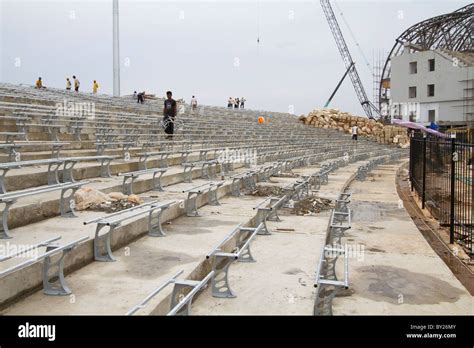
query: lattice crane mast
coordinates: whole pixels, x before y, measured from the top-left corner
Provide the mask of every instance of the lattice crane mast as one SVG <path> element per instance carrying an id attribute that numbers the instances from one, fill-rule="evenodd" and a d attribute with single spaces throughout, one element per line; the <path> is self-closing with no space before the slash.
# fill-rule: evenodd
<path id="1" fill-rule="evenodd" d="M 348 48 L 341 31 L 331 6 L 329 0 L 320 0 L 323 10 L 333 35 L 342 58 L 351 80 L 360 103 L 364 110 L 368 118 L 377 118 L 381 117 L 381 114 L 377 107 L 370 102 L 368 98 L 353 61 Z M 333 94 L 338 90 L 336 90 Z"/>

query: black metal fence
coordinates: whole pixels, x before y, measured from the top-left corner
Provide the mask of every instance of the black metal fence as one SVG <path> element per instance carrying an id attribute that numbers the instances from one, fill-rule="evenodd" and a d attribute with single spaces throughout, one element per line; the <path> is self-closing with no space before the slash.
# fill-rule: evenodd
<path id="1" fill-rule="evenodd" d="M 455 241 L 464 246 L 468 253 L 474 256 L 473 242 L 474 226 L 474 162 L 474 144 L 460 141 L 454 138 L 441 138 L 421 133 L 416 133 L 411 137 L 410 158 L 410 177 L 412 188 L 421 197 L 423 209 L 428 209 L 433 216 L 439 220 L 441 226 L 448 226 L 450 230 L 450 244 Z"/>

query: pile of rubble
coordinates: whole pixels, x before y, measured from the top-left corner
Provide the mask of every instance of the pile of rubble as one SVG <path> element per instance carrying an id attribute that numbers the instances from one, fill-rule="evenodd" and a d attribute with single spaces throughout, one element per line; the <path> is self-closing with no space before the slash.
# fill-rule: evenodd
<path id="1" fill-rule="evenodd" d="M 305 124 L 321 128 L 334 129 L 350 134 L 352 126 L 357 125 L 358 127 L 358 134 L 361 136 L 370 138 L 382 144 L 389 144 L 394 143 L 403 148 L 409 147 L 409 140 L 406 129 L 398 126 L 390 125 L 385 125 L 375 120 L 364 117 L 354 116 L 346 112 L 341 112 L 337 109 L 315 109 L 306 116 L 304 115 L 300 116 L 299 120 Z"/>
<path id="2" fill-rule="evenodd" d="M 333 209 L 335 206 L 333 201 L 329 199 L 314 196 L 312 197 L 308 197 L 299 201 L 294 202 L 292 213 L 297 215 L 302 216 L 314 215 L 323 211 Z"/>
<path id="3" fill-rule="evenodd" d="M 280 187 L 276 186 L 271 186 L 257 185 L 257 186 L 256 190 L 246 192 L 247 196 L 248 195 L 263 197 L 267 197 L 271 196 L 274 197 L 278 197 L 282 195 L 284 190 Z"/>
<path id="4" fill-rule="evenodd" d="M 79 211 L 84 210 L 100 211 L 108 213 L 112 213 L 133 207 L 142 203 L 141 199 L 136 195 L 125 195 L 119 192 L 112 192 L 107 194 L 89 187 L 84 187 L 75 192 L 75 209 Z"/>
<path id="5" fill-rule="evenodd" d="M 286 172 L 278 173 L 274 175 L 273 176 L 273 177 L 286 178 L 295 178 L 300 177 L 300 174 L 291 172 L 292 171 L 288 171 Z"/>

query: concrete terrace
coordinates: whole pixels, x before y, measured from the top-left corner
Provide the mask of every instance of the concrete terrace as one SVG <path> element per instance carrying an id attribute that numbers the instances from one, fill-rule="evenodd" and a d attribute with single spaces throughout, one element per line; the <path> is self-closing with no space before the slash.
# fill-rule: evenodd
<path id="1" fill-rule="evenodd" d="M 174 140 L 165 139 L 161 124 L 162 99 L 140 105 L 131 99 L 68 93 L 54 89 L 36 90 L 30 87 L 0 84 L 0 161 L 2 224 L 0 245 L 6 252 L 0 256 L 0 306 L 2 315 L 101 315 L 106 314 L 123 315 L 133 309 L 135 315 L 165 315 L 181 300 L 183 306 L 170 314 L 216 315 L 251 314 L 307 315 L 398 314 L 474 314 L 472 297 L 427 243 L 407 214 L 396 191 L 395 175 L 408 158 L 406 150 L 361 139 L 356 143 L 347 135 L 331 130 L 304 126 L 291 114 L 202 106 L 193 112 L 187 104 L 180 107 Z M 112 217 L 104 211 L 78 209 L 80 192 L 121 193 L 140 201 L 139 205 Z M 315 196 L 334 201 L 332 208 L 314 214 L 296 215 L 293 206 Z M 338 238 L 343 243 L 360 249 L 355 257 L 326 258 L 321 248 Z M 57 104 L 66 100 L 72 106 L 81 103 L 93 103 L 93 114 L 57 114 Z M 14 254 L 12 247 L 39 245 L 35 257 Z M 44 289 L 45 280 L 53 281 L 63 296 L 46 295 Z M 181 275 L 147 301 L 141 302 L 179 271 Z M 52 268 L 45 274 L 45 263 L 58 261 L 63 256 L 59 274 Z M 102 262 L 94 250 L 113 258 L 116 262 Z M 94 219 L 102 219 L 104 229 L 96 232 L 97 223 L 83 223 Z M 272 196 L 255 194 L 260 188 L 274 189 Z M 235 298 L 222 297 L 230 287 Z M 266 117 L 263 125 L 257 122 L 258 115 Z M 157 237 L 160 224 L 166 235 Z M 332 262 L 335 266 L 334 272 L 326 266 Z M 348 281 L 348 289 L 337 282 Z M 124 172 L 129 180 L 124 184 Z"/>

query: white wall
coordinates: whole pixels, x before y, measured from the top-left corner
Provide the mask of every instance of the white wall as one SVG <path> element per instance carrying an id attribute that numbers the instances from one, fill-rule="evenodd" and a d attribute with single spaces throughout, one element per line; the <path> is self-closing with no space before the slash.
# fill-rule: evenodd
<path id="1" fill-rule="evenodd" d="M 436 110 L 436 121 L 466 121 L 464 118 L 463 95 L 466 84 L 465 80 L 474 78 L 474 67 L 464 67 L 458 64 L 447 55 L 438 51 L 424 51 L 407 54 L 403 54 L 399 56 L 392 58 L 391 67 L 391 103 L 419 103 L 417 121 L 423 123 L 428 122 L 428 110 Z M 435 84 L 435 95 L 432 97 L 428 97 L 427 88 L 429 84 Z M 417 98 L 409 98 L 409 87 L 416 86 L 417 90 Z M 417 74 L 410 74 L 409 68 L 410 62 L 417 62 Z M 435 71 L 429 71 L 428 59 L 435 59 Z M 404 120 L 409 120 L 409 114 L 407 112 L 402 114 Z M 392 110 L 392 116 L 394 116 L 393 108 Z M 407 110 L 408 108 L 400 108 Z"/>

